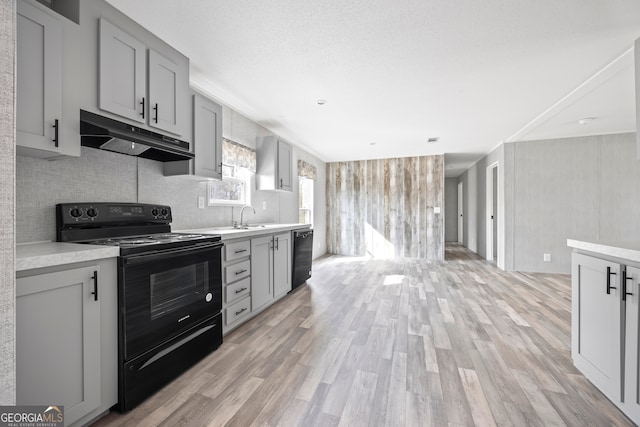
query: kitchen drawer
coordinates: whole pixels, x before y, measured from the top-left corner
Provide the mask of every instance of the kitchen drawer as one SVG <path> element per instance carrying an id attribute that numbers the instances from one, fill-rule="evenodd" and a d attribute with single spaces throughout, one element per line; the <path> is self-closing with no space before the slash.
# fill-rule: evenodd
<path id="1" fill-rule="evenodd" d="M 230 243 L 225 245 L 225 261 L 231 261 L 237 259 L 243 258 L 249 256 L 251 251 L 250 239 L 245 241 Z"/>
<path id="2" fill-rule="evenodd" d="M 225 284 L 230 284 L 246 277 L 250 276 L 251 272 L 251 265 L 250 260 L 246 260 L 235 264 L 229 265 L 225 267 Z"/>
<path id="3" fill-rule="evenodd" d="M 251 299 L 247 297 L 230 306 L 225 309 L 225 325 L 230 325 L 250 313 L 250 309 Z"/>
<path id="4" fill-rule="evenodd" d="M 243 297 L 250 294 L 250 277 L 247 277 L 244 279 L 229 285 L 225 286 L 225 303 L 228 303 Z"/>

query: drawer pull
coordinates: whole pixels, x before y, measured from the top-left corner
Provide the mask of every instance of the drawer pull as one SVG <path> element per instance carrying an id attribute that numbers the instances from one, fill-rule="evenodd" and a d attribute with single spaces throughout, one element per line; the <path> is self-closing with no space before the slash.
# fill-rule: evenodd
<path id="1" fill-rule="evenodd" d="M 235 312 L 235 314 L 236 316 L 242 313 L 247 310 L 246 306 L 245 308 L 243 308 L 240 310 Z"/>
<path id="2" fill-rule="evenodd" d="M 607 269 L 607 284 L 606 293 L 609 294 L 611 293 L 611 289 L 617 289 L 617 287 L 611 286 L 611 275 L 616 275 L 616 273 L 611 271 L 611 267 L 608 266 Z"/>
<path id="3" fill-rule="evenodd" d="M 235 291 L 236 294 L 240 293 L 248 289 L 249 288 L 244 287 L 242 288 L 241 288 Z"/>
<path id="4" fill-rule="evenodd" d="M 243 249 L 239 250 L 237 250 L 236 249 L 235 254 L 244 253 L 242 252 L 247 252 L 247 249 Z"/>
<path id="5" fill-rule="evenodd" d="M 249 270 L 244 269 L 236 272 L 234 273 L 237 275 L 247 272 Z"/>

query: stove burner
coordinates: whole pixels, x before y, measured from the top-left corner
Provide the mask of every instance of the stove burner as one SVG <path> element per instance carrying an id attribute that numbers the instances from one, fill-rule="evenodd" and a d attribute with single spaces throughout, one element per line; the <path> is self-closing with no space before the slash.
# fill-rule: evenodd
<path id="1" fill-rule="evenodd" d="M 119 247 L 121 256 L 149 251 L 171 250 L 183 247 L 194 246 L 219 241 L 221 236 L 187 233 L 172 233 L 170 226 L 170 207 L 161 205 L 122 203 L 73 203 L 56 205 L 57 241 L 84 243 Z M 91 218 L 90 222 L 84 222 L 84 216 L 74 216 L 74 212 L 89 212 L 90 210 L 101 213 Z M 167 218 L 158 219 L 156 213 L 163 210 L 168 211 Z"/>

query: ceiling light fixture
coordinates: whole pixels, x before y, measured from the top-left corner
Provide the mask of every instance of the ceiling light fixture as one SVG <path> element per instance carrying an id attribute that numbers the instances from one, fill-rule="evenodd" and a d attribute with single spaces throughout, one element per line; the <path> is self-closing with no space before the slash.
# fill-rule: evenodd
<path id="1" fill-rule="evenodd" d="M 578 120 L 578 124 L 582 125 L 586 125 L 595 120 L 595 117 L 586 117 Z"/>
<path id="2" fill-rule="evenodd" d="M 316 101 L 318 105 L 324 105 L 328 102 L 327 101 L 323 99 L 320 99 Z"/>

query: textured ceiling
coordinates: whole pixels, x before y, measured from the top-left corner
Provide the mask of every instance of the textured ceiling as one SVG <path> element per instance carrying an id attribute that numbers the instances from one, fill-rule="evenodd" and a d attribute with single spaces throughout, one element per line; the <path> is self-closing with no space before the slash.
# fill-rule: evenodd
<path id="1" fill-rule="evenodd" d="M 633 55 L 629 49 L 640 35 L 640 0 L 585 1 L 581 0 L 313 0 L 232 1 L 208 0 L 107 0 L 123 12 L 191 58 L 191 84 L 326 161 L 350 160 L 447 153 L 448 175 L 455 175 L 502 142 L 630 131 L 635 130 L 633 92 Z M 577 125 L 578 118 L 597 117 L 589 126 Z M 439 143 L 427 144 L 428 137 L 439 137 Z M 317 105 L 318 98 L 328 100 L 324 106 Z"/>

